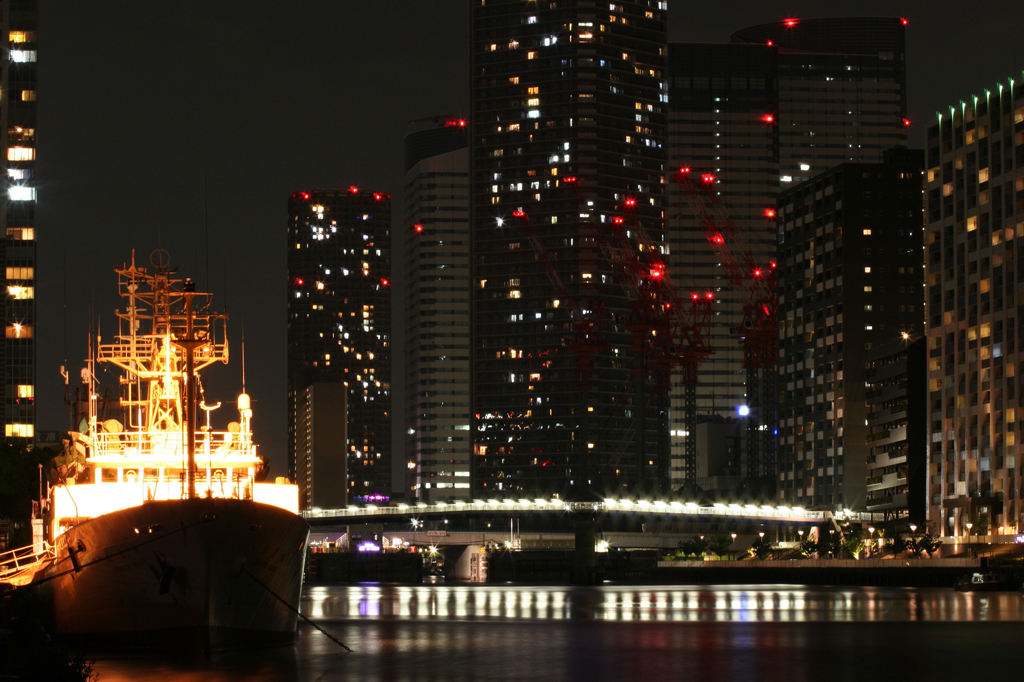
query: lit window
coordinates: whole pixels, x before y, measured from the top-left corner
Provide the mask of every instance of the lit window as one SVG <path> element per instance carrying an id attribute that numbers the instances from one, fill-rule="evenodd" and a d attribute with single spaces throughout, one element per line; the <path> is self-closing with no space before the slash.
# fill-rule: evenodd
<path id="1" fill-rule="evenodd" d="M 863 228 L 862 233 L 865 236 L 871 236 L 872 234 L 872 229 L 870 228 Z"/>
<path id="2" fill-rule="evenodd" d="M 536 51 L 528 51 L 526 55 L 528 60 L 532 60 L 536 58 Z"/>
<path id="3" fill-rule="evenodd" d="M 20 97 L 21 101 L 26 102 L 32 102 L 36 101 L 36 90 L 22 90 Z"/>
<path id="4" fill-rule="evenodd" d="M 871 293 L 872 291 L 873 290 L 871 285 L 868 285 L 864 286 L 864 292 L 867 293 Z"/>
<path id="5" fill-rule="evenodd" d="M 535 95 L 539 94 L 539 86 L 529 86 L 527 92 L 527 94 L 531 95 Z"/>
<path id="6" fill-rule="evenodd" d="M 34 429 L 32 424 L 5 424 L 5 437 L 30 438 L 34 436 Z"/>
<path id="7" fill-rule="evenodd" d="M 34 228 L 28 227 L 17 227 L 15 228 L 7 228 L 6 235 L 8 239 L 19 241 L 30 241 L 34 240 Z"/>
<path id="8" fill-rule="evenodd" d="M 536 107 L 540 105 L 540 99 L 538 98 L 531 98 L 527 100 L 527 106 L 534 107 Z"/>
<path id="9" fill-rule="evenodd" d="M 33 331 L 31 326 L 18 323 L 14 323 L 6 326 L 6 338 L 11 339 L 28 339 L 33 337 Z"/>
<path id="10" fill-rule="evenodd" d="M 864 273 L 866 274 L 870 274 L 871 272 L 871 266 L 864 266 Z"/>
<path id="11" fill-rule="evenodd" d="M 9 42 L 13 44 L 17 44 L 33 42 L 35 41 L 35 36 L 34 32 L 26 31 L 9 31 Z"/>
<path id="12" fill-rule="evenodd" d="M 8 280 L 32 280 L 34 277 L 34 269 L 30 267 L 7 267 L 5 271 L 7 281 Z"/>
<path id="13" fill-rule="evenodd" d="M 34 398 L 34 385 L 17 385 L 17 394 L 18 398 Z"/>
<path id="14" fill-rule="evenodd" d="M 34 50 L 10 50 L 9 55 L 11 62 L 18 63 L 26 63 L 35 62 L 37 58 L 37 52 Z"/>
<path id="15" fill-rule="evenodd" d="M 8 161 L 31 161 L 35 159 L 35 149 L 31 147 L 25 147 L 15 146 L 8 148 Z"/>
<path id="16" fill-rule="evenodd" d="M 34 298 L 34 287 L 18 285 L 11 285 L 6 289 L 13 300 L 30 300 Z"/>

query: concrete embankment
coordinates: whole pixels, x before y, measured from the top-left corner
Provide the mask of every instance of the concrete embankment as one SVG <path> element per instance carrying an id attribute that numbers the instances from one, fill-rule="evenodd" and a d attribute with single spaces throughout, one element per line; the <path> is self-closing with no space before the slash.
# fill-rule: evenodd
<path id="1" fill-rule="evenodd" d="M 817 585 L 951 587 L 961 575 L 981 566 L 978 558 L 939 558 L 931 559 L 846 560 L 836 559 L 713 561 L 658 561 L 655 581 L 659 583 L 694 584 L 792 584 Z"/>

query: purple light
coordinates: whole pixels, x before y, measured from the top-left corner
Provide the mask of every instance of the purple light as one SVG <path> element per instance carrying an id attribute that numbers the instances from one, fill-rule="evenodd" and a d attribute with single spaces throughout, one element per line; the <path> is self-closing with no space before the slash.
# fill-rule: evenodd
<path id="1" fill-rule="evenodd" d="M 357 551 L 362 553 L 365 552 L 381 552 L 381 547 L 377 544 L 370 540 L 364 540 L 358 544 Z"/>

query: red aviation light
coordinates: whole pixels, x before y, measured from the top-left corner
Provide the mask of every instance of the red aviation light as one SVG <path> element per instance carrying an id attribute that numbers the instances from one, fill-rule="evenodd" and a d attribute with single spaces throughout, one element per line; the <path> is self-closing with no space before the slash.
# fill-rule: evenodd
<path id="1" fill-rule="evenodd" d="M 687 175 L 691 173 L 691 169 L 689 166 L 685 166 L 680 168 L 680 173 L 684 175 Z"/>
<path id="2" fill-rule="evenodd" d="M 391 197 L 388 193 L 378 192 L 374 192 L 373 197 L 375 201 L 380 201 Z"/>
<path id="3" fill-rule="evenodd" d="M 575 176 L 567 176 L 563 178 L 563 182 L 568 184 L 572 184 L 577 182 L 577 177 Z"/>
<path id="4" fill-rule="evenodd" d="M 799 19 L 790 17 L 791 18 L 785 18 L 782 23 L 785 27 L 789 28 L 793 28 L 799 24 Z"/>
<path id="5" fill-rule="evenodd" d="M 300 287 L 304 285 L 304 279 L 300 277 L 296 277 L 294 281 L 295 285 Z"/>
<path id="6" fill-rule="evenodd" d="M 699 300 L 699 296 L 696 292 L 692 292 L 691 295 L 690 294 L 692 300 L 695 301 Z"/>
<path id="7" fill-rule="evenodd" d="M 764 216 L 769 219 L 774 219 L 776 216 L 776 210 L 772 208 L 765 208 L 763 211 Z"/>
<path id="8" fill-rule="evenodd" d="M 414 231 L 417 233 L 422 233 L 424 230 L 423 224 L 417 223 L 413 225 Z"/>
<path id="9" fill-rule="evenodd" d="M 300 191 L 302 192 L 297 192 L 292 195 L 292 198 L 305 200 L 309 200 L 311 197 L 310 193 L 305 191 Z"/>
<path id="10" fill-rule="evenodd" d="M 443 123 L 444 127 L 465 127 L 467 123 L 465 119 L 457 118 L 459 119 L 454 118 L 448 119 Z"/>
<path id="11" fill-rule="evenodd" d="M 900 19 L 899 20 L 902 26 L 906 26 L 910 23 L 908 19 L 904 17 L 900 17 Z"/>
<path id="12" fill-rule="evenodd" d="M 767 124 L 772 124 L 775 120 L 773 113 L 764 113 L 760 118 L 761 121 Z"/>
<path id="13" fill-rule="evenodd" d="M 714 174 L 709 173 L 705 173 L 701 175 L 701 181 L 706 184 L 713 184 L 716 179 Z"/>
<path id="14" fill-rule="evenodd" d="M 380 281 L 381 285 L 385 287 L 389 287 L 390 285 L 390 280 L 387 278 L 381 278 Z"/>
<path id="15" fill-rule="evenodd" d="M 520 209 L 519 209 L 512 211 L 512 216 L 516 218 L 524 218 L 526 215 L 524 211 Z"/>
<path id="16" fill-rule="evenodd" d="M 715 297 L 713 292 L 709 291 L 705 293 L 705 299 L 710 301 L 715 299 Z"/>
<path id="17" fill-rule="evenodd" d="M 774 46 L 774 42 L 770 39 L 766 41 L 766 45 L 769 47 L 773 47 Z"/>
<path id="18" fill-rule="evenodd" d="M 777 263 L 774 261 L 770 261 L 769 264 L 770 268 L 774 270 L 775 269 L 777 268 Z"/>
<path id="19" fill-rule="evenodd" d="M 901 123 L 904 127 L 908 127 L 911 125 L 911 121 L 908 117 L 905 117 L 901 118 Z"/>
<path id="20" fill-rule="evenodd" d="M 624 220 L 621 216 L 614 216 L 612 220 L 613 224 L 618 225 L 619 225 L 623 224 Z"/>
<path id="21" fill-rule="evenodd" d="M 755 268 L 753 271 L 753 277 L 758 278 L 762 276 L 763 272 L 760 268 Z"/>
<path id="22" fill-rule="evenodd" d="M 720 233 L 716 233 L 716 234 L 712 236 L 711 240 L 715 245 L 720 245 L 724 243 L 724 237 Z"/>
<path id="23" fill-rule="evenodd" d="M 631 197 L 629 197 L 624 199 L 624 206 L 629 207 L 635 207 L 636 203 L 636 199 Z"/>
<path id="24" fill-rule="evenodd" d="M 353 185 L 349 186 L 347 191 L 352 194 L 357 194 L 359 193 L 359 189 L 357 186 Z"/>

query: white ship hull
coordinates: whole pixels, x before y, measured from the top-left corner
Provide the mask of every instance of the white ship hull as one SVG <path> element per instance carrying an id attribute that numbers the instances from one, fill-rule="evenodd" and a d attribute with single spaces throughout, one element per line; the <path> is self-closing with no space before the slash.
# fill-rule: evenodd
<path id="1" fill-rule="evenodd" d="M 276 507 L 245 500 L 225 499 L 196 499 L 148 502 L 81 522 L 57 538 L 55 559 L 34 581 L 52 615 L 53 631 L 58 636 L 91 640 L 114 646 L 141 644 L 146 646 L 193 645 L 206 650 L 291 643 L 295 634 L 308 528 L 302 517 Z"/>

